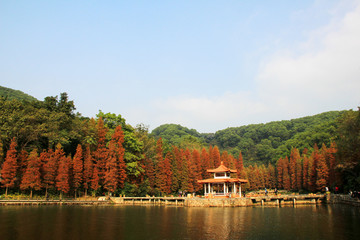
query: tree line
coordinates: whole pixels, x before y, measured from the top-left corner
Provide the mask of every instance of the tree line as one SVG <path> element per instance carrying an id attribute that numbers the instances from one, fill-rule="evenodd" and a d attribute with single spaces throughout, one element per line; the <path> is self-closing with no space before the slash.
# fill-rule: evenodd
<path id="1" fill-rule="evenodd" d="M 222 161 L 227 166 L 239 172 L 231 177 L 247 178 L 250 182 L 246 187 L 250 190 L 275 187 L 292 191 L 321 191 L 324 187 L 337 185 L 345 190 L 358 188 L 360 184 L 359 176 L 360 130 L 360 111 L 347 111 L 336 120 L 336 128 L 329 144 L 322 144 L 320 149 L 314 144 L 306 147 L 294 145 L 288 155 L 282 155 L 277 161 L 260 164 L 249 161 L 241 151 L 236 153 L 225 150 L 216 145 L 207 144 L 186 135 L 180 142 L 172 143 L 150 133 L 145 125 L 130 126 L 121 115 L 99 112 L 95 118 L 86 118 L 75 112 L 74 102 L 69 101 L 66 93 L 62 93 L 59 97 L 48 97 L 41 101 L 23 101 L 0 98 L 0 145 L 1 185 L 3 193 L 24 191 L 31 195 L 34 191 L 38 194 L 65 194 L 73 196 L 98 195 L 109 193 L 136 196 L 174 194 L 181 192 L 189 192 L 202 193 L 202 186 L 197 184 L 197 180 L 211 177 L 205 170 L 218 167 Z"/>

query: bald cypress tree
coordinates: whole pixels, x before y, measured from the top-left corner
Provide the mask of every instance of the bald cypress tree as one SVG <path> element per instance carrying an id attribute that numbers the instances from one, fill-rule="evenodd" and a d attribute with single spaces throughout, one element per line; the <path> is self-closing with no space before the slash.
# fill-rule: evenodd
<path id="1" fill-rule="evenodd" d="M 21 190 L 30 189 L 30 198 L 32 198 L 33 189 L 34 190 L 40 190 L 42 185 L 41 182 L 41 176 L 40 172 L 41 162 L 38 156 L 37 149 L 35 149 L 30 153 L 26 170 L 22 179 L 22 181 L 20 186 Z"/>
<path id="2" fill-rule="evenodd" d="M 16 148 L 17 144 L 15 138 L 13 138 L 10 144 L 9 150 L 7 151 L 5 160 L 2 167 L 1 174 L 1 181 L 2 185 L 6 188 L 5 196 L 6 195 L 7 197 L 8 189 L 14 187 L 16 180 L 16 175 L 18 166 L 17 163 L 17 153 Z"/>
<path id="3" fill-rule="evenodd" d="M 62 199 L 63 192 L 64 193 L 68 193 L 70 190 L 70 170 L 71 158 L 69 157 L 62 156 L 59 160 L 59 164 L 58 173 L 56 177 L 56 187 L 59 192 L 60 190 L 60 199 Z"/>
<path id="4" fill-rule="evenodd" d="M 85 191 L 85 198 L 87 195 L 87 191 L 90 187 L 93 174 L 93 158 L 92 158 L 89 145 L 87 145 L 86 150 L 84 156 L 84 160 L 83 179 L 83 184 Z"/>
<path id="5" fill-rule="evenodd" d="M 78 144 L 75 155 L 74 154 L 73 161 L 73 180 L 75 191 L 75 197 L 76 199 L 78 189 L 82 186 L 83 180 L 83 168 L 84 170 L 83 155 L 82 146 L 79 144 Z"/>
<path id="6" fill-rule="evenodd" d="M 171 192 L 171 180 L 172 182 L 171 174 L 172 176 L 171 167 L 171 162 L 172 156 L 170 152 L 166 154 L 165 158 L 162 158 L 159 163 L 158 161 L 157 169 L 156 180 L 156 184 L 161 193 L 170 194 Z"/>

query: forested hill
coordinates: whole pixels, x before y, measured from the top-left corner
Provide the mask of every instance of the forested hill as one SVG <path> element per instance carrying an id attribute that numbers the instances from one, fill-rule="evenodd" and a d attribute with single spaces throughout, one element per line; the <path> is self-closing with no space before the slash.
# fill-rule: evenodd
<path id="1" fill-rule="evenodd" d="M 0 86 L 0 96 L 4 97 L 10 100 L 15 99 L 20 100 L 33 101 L 37 101 L 37 99 L 36 98 L 25 93 L 19 90 L 15 90 L 10 88 L 5 88 L 7 87 Z"/>
<path id="2" fill-rule="evenodd" d="M 172 144 L 181 145 L 189 145 L 191 142 L 205 146 L 210 144 L 218 146 L 221 151 L 227 150 L 231 154 L 236 157 L 241 150 L 244 157 L 244 164 L 250 164 L 255 162 L 262 163 L 274 163 L 281 157 L 289 156 L 292 147 L 295 147 L 302 151 L 305 148 L 311 149 L 315 143 L 321 146 L 324 142 L 328 147 L 331 141 L 335 140 L 337 125 L 337 118 L 345 111 L 332 111 L 310 116 L 289 120 L 278 121 L 262 124 L 255 124 L 238 127 L 233 127 L 218 131 L 214 134 L 202 134 L 193 129 L 189 129 L 180 125 L 170 124 L 163 125 L 153 130 L 152 135 L 156 137 L 160 137 Z"/>

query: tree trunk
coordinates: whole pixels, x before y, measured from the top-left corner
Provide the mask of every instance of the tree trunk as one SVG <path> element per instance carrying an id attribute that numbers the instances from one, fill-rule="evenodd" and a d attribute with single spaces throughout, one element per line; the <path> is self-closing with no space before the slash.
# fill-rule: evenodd
<path id="1" fill-rule="evenodd" d="M 33 192 L 32 188 L 30 194 L 30 199 L 32 199 L 32 190 Z"/>
<path id="2" fill-rule="evenodd" d="M 46 186 L 45 198 L 47 199 L 48 192 L 48 188 Z"/>
<path id="3" fill-rule="evenodd" d="M 5 197 L 7 197 L 8 189 L 8 187 L 6 187 Z"/>

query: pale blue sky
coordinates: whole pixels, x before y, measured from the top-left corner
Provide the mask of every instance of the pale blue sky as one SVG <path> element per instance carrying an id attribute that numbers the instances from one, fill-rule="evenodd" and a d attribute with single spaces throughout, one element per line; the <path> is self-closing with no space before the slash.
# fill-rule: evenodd
<path id="1" fill-rule="evenodd" d="M 164 123 L 175 123 L 204 132 L 212 132 L 229 127 L 300 117 L 331 110 L 350 109 L 360 105 L 360 43 L 360 1 L 337 1 L 174 1 L 0 1 L 0 85 L 21 90 L 41 100 L 45 97 L 58 95 L 62 92 L 67 92 L 81 114 L 93 118 L 99 110 L 120 114 L 132 125 L 144 123 L 152 129 Z"/>

